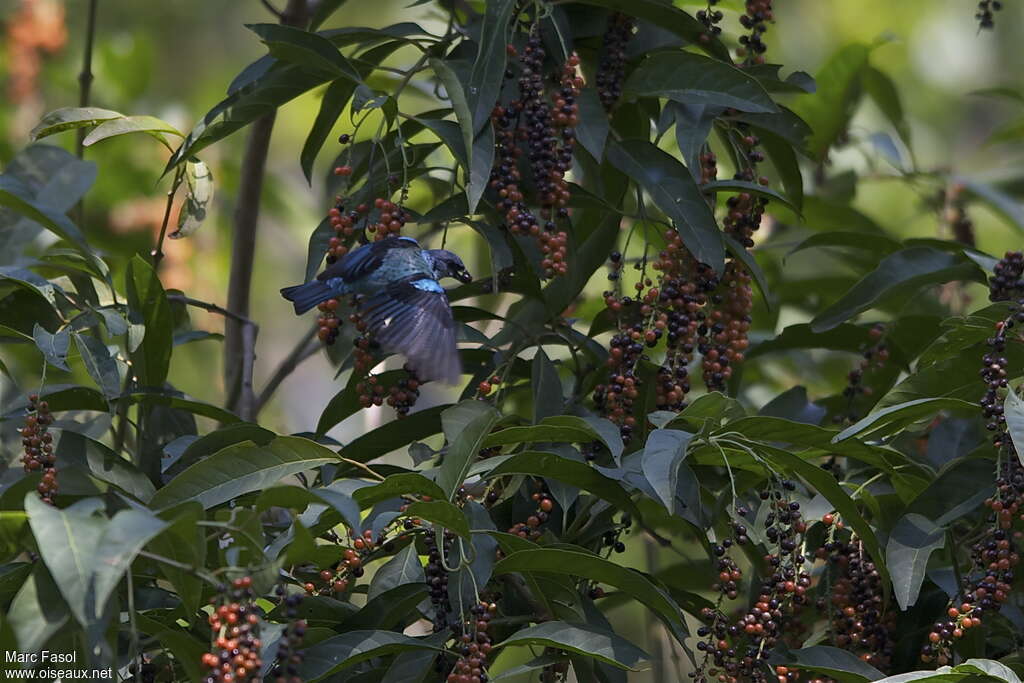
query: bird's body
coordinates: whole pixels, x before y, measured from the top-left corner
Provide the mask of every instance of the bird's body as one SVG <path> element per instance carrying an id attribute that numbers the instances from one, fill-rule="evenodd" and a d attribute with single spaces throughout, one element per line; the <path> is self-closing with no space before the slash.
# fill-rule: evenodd
<path id="1" fill-rule="evenodd" d="M 296 313 L 301 314 L 329 299 L 355 294 L 361 297 L 360 311 L 370 331 L 386 349 L 406 355 L 413 370 L 422 379 L 439 379 L 452 383 L 457 382 L 461 369 L 455 343 L 455 326 L 445 291 L 438 281 L 444 277 L 453 277 L 467 283 L 471 279 L 458 255 L 444 250 L 422 250 L 414 238 L 400 237 L 376 241 L 357 248 L 319 274 L 315 280 L 303 285 L 281 289 L 282 295 L 294 303 Z"/>

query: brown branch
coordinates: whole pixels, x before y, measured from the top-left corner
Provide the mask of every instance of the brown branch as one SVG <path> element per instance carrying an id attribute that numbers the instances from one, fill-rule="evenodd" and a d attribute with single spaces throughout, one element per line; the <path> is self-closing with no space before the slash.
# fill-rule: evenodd
<path id="1" fill-rule="evenodd" d="M 291 351 L 281 362 L 275 370 L 261 392 L 256 403 L 256 414 L 269 402 L 273 394 L 280 385 L 302 362 L 316 354 L 319 350 L 320 346 L 319 342 L 315 341 L 318 327 L 314 325 L 300 340 Z"/>
<path id="2" fill-rule="evenodd" d="M 202 301 L 180 294 L 167 294 L 167 301 L 178 302 L 224 316 L 224 317 L 232 319 L 244 325 L 250 325 L 259 329 L 255 322 L 248 318 L 239 315 L 216 304 Z"/>
<path id="3" fill-rule="evenodd" d="M 171 187 L 167 193 L 167 198 L 159 235 L 156 246 L 151 252 L 154 270 L 158 269 L 164 255 L 162 248 L 166 235 L 173 204 L 174 197 L 183 179 L 184 169 L 180 166 L 176 171 Z"/>
<path id="4" fill-rule="evenodd" d="M 250 318 L 250 297 L 259 209 L 269 145 L 276 113 L 272 112 L 254 122 L 250 131 L 242 164 L 242 171 L 232 229 L 232 257 L 226 309 L 241 317 Z M 255 334 L 247 331 L 248 327 L 234 318 L 227 318 L 225 328 L 224 357 L 224 380 L 227 408 L 247 420 L 253 419 L 256 402 L 252 387 L 252 364 L 255 359 Z M 303 26 L 306 22 L 306 0 L 290 0 L 281 17 L 281 23 L 293 26 Z"/>

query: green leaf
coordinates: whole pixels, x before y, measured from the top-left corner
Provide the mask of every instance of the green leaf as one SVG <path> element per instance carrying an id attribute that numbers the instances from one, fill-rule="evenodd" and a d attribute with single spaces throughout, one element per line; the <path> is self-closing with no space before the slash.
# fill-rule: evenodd
<path id="1" fill-rule="evenodd" d="M 746 181 L 732 179 L 709 182 L 700 186 L 702 191 L 711 193 L 726 192 L 748 193 L 777 201 L 783 204 L 795 212 L 799 213 L 795 204 L 786 196 L 768 186 Z"/>
<path id="2" fill-rule="evenodd" d="M 131 355 L 134 373 L 142 386 L 157 388 L 162 387 L 167 376 L 173 344 L 173 323 L 171 309 L 159 278 L 148 261 L 137 255 L 129 262 L 125 277 L 130 322 L 144 324 L 146 333 L 141 343 Z"/>
<path id="3" fill-rule="evenodd" d="M 890 534 L 886 548 L 886 561 L 893 578 L 893 590 L 901 610 L 906 610 L 916 603 L 926 571 L 929 558 L 934 551 L 942 548 L 945 543 L 945 530 L 922 515 L 910 513 L 901 517 Z"/>
<path id="4" fill-rule="evenodd" d="M 335 12 L 347 1 L 345 0 L 322 0 L 314 6 L 314 10 L 310 19 L 310 30 L 315 31 Z"/>
<path id="5" fill-rule="evenodd" d="M 130 508 L 119 511 L 108 523 L 96 551 L 96 560 L 93 568 L 91 589 L 97 610 L 97 615 L 101 614 L 107 602 L 120 580 L 144 545 L 167 527 L 167 523 L 157 517 L 147 509 Z"/>
<path id="6" fill-rule="evenodd" d="M 213 199 L 214 191 L 214 185 L 212 173 L 204 162 L 194 158 L 187 161 L 184 176 L 186 187 L 185 199 L 179 213 L 176 229 L 167 236 L 172 239 L 178 239 L 192 235 L 206 219 L 208 210 Z"/>
<path id="7" fill-rule="evenodd" d="M 487 121 L 476 137 L 471 147 L 471 162 L 466 190 L 467 214 L 475 212 L 485 189 L 489 183 L 495 150 L 493 126 Z M 496 242 L 485 234 L 492 251 L 492 260 L 495 266 L 506 261 L 510 263 L 500 266 L 510 265 L 511 255 L 507 259 L 497 257 L 502 250 L 496 248 Z M 508 247 L 504 245 L 504 251 L 508 252 Z"/>
<path id="8" fill-rule="evenodd" d="M 425 579 L 423 568 L 416 550 L 415 542 L 408 544 L 374 573 L 366 599 L 371 600 L 383 593 L 398 586 L 413 583 L 423 583 Z"/>
<path id="9" fill-rule="evenodd" d="M 313 71 L 323 73 L 333 78 L 344 76 L 358 83 L 362 80 L 360 74 L 328 39 L 314 33 L 290 26 L 279 24 L 254 24 L 246 26 L 251 30 L 266 44 L 271 55 L 283 61 L 303 66 Z"/>
<path id="10" fill-rule="evenodd" d="M 359 393 L 357 386 L 364 380 L 356 373 L 352 373 L 345 387 L 333 396 L 324 409 L 318 421 L 316 435 L 323 435 L 344 420 L 360 411 L 362 407 L 359 401 Z M 396 370 L 381 373 L 378 381 L 384 386 L 389 386 L 404 375 L 404 371 Z"/>
<path id="11" fill-rule="evenodd" d="M 603 160 L 605 144 L 610 130 L 608 116 L 601 102 L 596 89 L 591 87 L 586 87 L 581 90 L 577 100 L 579 111 L 579 124 L 575 127 L 577 140 L 590 155 L 599 163 Z"/>
<path id="12" fill-rule="evenodd" d="M 224 423 L 233 423 L 241 421 L 237 416 L 217 406 L 188 398 L 178 393 L 160 393 L 155 391 L 131 393 L 127 398 L 133 403 L 149 406 L 163 406 L 205 417 Z"/>
<path id="13" fill-rule="evenodd" d="M 728 63 L 686 51 L 668 51 L 652 53 L 635 69 L 626 81 L 623 87 L 625 97 L 661 97 L 687 104 L 708 105 L 732 108 L 740 111 L 758 113 L 772 113 L 780 111 L 757 79 Z"/>
<path id="14" fill-rule="evenodd" d="M 459 125 L 464 149 L 466 150 L 465 169 L 471 186 L 474 180 L 472 175 L 475 132 L 474 118 L 466 94 L 458 77 L 454 71 L 444 60 L 436 58 L 430 58 L 428 63 L 444 87 Z M 468 213 L 473 213 L 483 191 L 483 186 L 467 187 L 467 194 L 469 201 Z"/>
<path id="15" fill-rule="evenodd" d="M 48 113 L 40 121 L 30 132 L 30 139 L 37 140 L 64 131 L 84 127 L 90 127 L 111 119 L 124 118 L 121 113 L 106 109 L 87 107 L 76 107 L 74 108 L 61 108 Z"/>
<path id="16" fill-rule="evenodd" d="M 585 490 L 610 503 L 619 509 L 636 516 L 639 512 L 630 497 L 618 482 L 600 473 L 588 464 L 553 453 L 528 451 L 510 456 L 492 468 L 484 470 L 488 479 L 510 474 L 521 474 L 538 476 L 558 481 Z M 486 466 L 486 460 L 480 466 Z"/>
<path id="17" fill-rule="evenodd" d="M 703 24 L 687 13 L 680 10 L 671 4 L 664 3 L 657 0 L 581 0 L 581 4 L 600 7 L 619 12 L 645 20 L 658 27 L 671 32 L 683 38 L 689 43 L 722 60 L 731 60 L 728 48 L 717 38 L 713 37 L 709 40 L 701 39 L 707 29 Z"/>
<path id="18" fill-rule="evenodd" d="M 46 644 L 70 619 L 69 603 L 61 597 L 62 593 L 45 567 L 37 563 L 35 568 L 18 591 L 4 616 L 14 632 L 19 650 L 26 652 L 39 652 Z"/>
<path id="19" fill-rule="evenodd" d="M 423 640 L 388 631 L 373 630 L 353 631 L 329 638 L 305 649 L 300 675 L 302 680 L 308 683 L 312 683 L 340 670 L 371 658 L 416 649 L 436 650 L 440 648 L 429 644 Z"/>
<path id="20" fill-rule="evenodd" d="M 1020 461 L 1024 465 L 1024 403 L 1013 388 L 1007 392 L 1003 405 L 1006 424 L 1015 450 Z"/>
<path id="21" fill-rule="evenodd" d="M 76 345 L 81 355 L 87 371 L 107 398 L 114 398 L 121 394 L 121 381 L 117 362 L 103 342 L 95 337 L 85 334 L 75 333 L 74 336 Z"/>
<path id="22" fill-rule="evenodd" d="M 24 505 L 29 517 L 29 523 L 35 538 L 44 541 L 38 543 L 40 553 L 58 588 L 78 622 L 84 626 L 93 622 L 102 611 L 102 605 L 97 605 L 91 584 L 99 557 L 97 553 L 108 523 L 104 517 L 98 515 L 103 506 L 102 500 L 94 498 L 84 499 L 65 509 L 58 509 L 41 501 L 37 493 L 33 491 L 26 495 Z"/>
<path id="23" fill-rule="evenodd" d="M 401 429 L 396 429 L 396 422 L 388 423 L 363 434 L 345 446 L 341 452 L 341 456 L 361 462 L 367 462 L 416 441 L 441 432 L 441 416 L 452 404 L 443 404 L 414 413 L 401 420 Z"/>
<path id="24" fill-rule="evenodd" d="M 904 144 L 907 148 L 911 150 L 911 135 L 909 125 L 905 118 L 904 111 L 898 90 L 892 79 L 886 74 L 873 66 L 869 65 L 864 69 L 862 76 L 862 83 L 864 90 L 890 122 Z"/>
<path id="25" fill-rule="evenodd" d="M 205 670 L 201 664 L 201 656 L 209 648 L 209 643 L 205 644 L 191 635 L 183 628 L 167 625 L 137 611 L 134 615 L 134 622 L 139 631 L 151 637 L 174 655 L 175 660 L 181 665 L 190 680 L 202 680 Z"/>
<path id="26" fill-rule="evenodd" d="M 681 619 L 681 611 L 666 593 L 643 574 L 587 552 L 550 548 L 515 551 L 499 561 L 494 568 L 495 575 L 513 572 L 534 573 L 549 573 L 589 579 L 618 588 L 656 613 L 678 640 L 686 633 L 686 628 Z"/>
<path id="27" fill-rule="evenodd" d="M 508 37 L 511 19 L 516 7 L 515 0 L 493 0 L 487 3 L 478 44 L 478 51 L 469 78 L 468 86 L 466 90 L 469 107 L 472 112 L 473 130 L 479 130 L 489 118 L 500 93 L 506 66 Z"/>
<path id="28" fill-rule="evenodd" d="M 55 450 L 59 453 L 62 468 L 80 467 L 93 477 L 109 484 L 143 502 L 148 502 L 156 491 L 151 481 L 131 463 L 100 442 L 74 431 L 62 430 Z"/>
<path id="29" fill-rule="evenodd" d="M 336 121 L 340 117 L 352 96 L 356 85 L 351 79 L 342 77 L 333 80 L 324 93 L 318 113 L 304 143 L 300 156 L 300 164 L 307 180 L 311 183 L 314 163 Z"/>
<path id="30" fill-rule="evenodd" d="M 60 327 L 56 333 L 51 334 L 36 322 L 33 327 L 32 337 L 37 347 L 44 357 L 47 363 L 61 370 L 71 371 L 66 362 L 70 344 L 70 327 Z"/>
<path id="31" fill-rule="evenodd" d="M 884 675 L 876 669 L 865 662 L 853 653 L 847 650 L 826 646 L 815 646 L 789 652 L 790 658 L 788 662 L 795 668 L 804 669 L 827 675 L 842 683 L 864 683 L 868 681 L 876 681 Z"/>
<path id="32" fill-rule="evenodd" d="M 968 194 L 982 201 L 1003 218 L 1014 228 L 1018 231 L 1024 232 L 1024 211 L 1021 207 L 1019 201 L 990 184 L 971 178 L 956 176 L 951 178 L 952 182 L 961 184 L 967 189 Z"/>
<path id="33" fill-rule="evenodd" d="M 378 484 L 373 485 L 358 489 L 353 495 L 354 499 L 365 509 L 385 500 L 411 494 L 425 496 L 435 499 L 445 499 L 445 492 L 438 485 L 421 474 L 413 472 L 392 474 Z"/>
<path id="34" fill-rule="evenodd" d="M 199 501 L 205 510 L 248 493 L 264 489 L 286 477 L 331 462 L 338 462 L 334 452 L 312 441 L 297 437 L 280 436 L 261 446 L 246 442 L 231 445 L 194 464 L 175 477 L 156 493 L 151 503 L 152 508 L 163 509 L 191 500 Z"/>
<path id="35" fill-rule="evenodd" d="M 853 107 L 860 94 L 861 77 L 868 64 L 868 57 L 872 48 L 864 44 L 854 43 L 843 47 L 833 54 L 814 77 L 818 87 L 814 94 L 802 97 L 794 102 L 793 109 L 810 127 L 813 132 L 808 142 L 808 150 L 817 161 L 825 160 L 830 147 L 846 129 L 852 114 Z"/>
<path id="36" fill-rule="evenodd" d="M 143 115 L 141 116 L 126 116 L 110 119 L 99 124 L 84 139 L 83 144 L 87 147 L 105 139 L 126 134 L 144 132 L 171 148 L 163 134 L 167 133 L 182 137 L 182 133 L 169 123 L 153 116 Z"/>
<path id="37" fill-rule="evenodd" d="M 976 404 L 954 398 L 943 398 L 937 397 L 918 399 L 886 407 L 876 411 L 843 430 L 833 440 L 836 444 L 855 437 L 862 441 L 876 439 L 882 436 L 894 434 L 909 425 L 931 417 L 941 410 L 951 410 L 972 415 L 976 413 L 978 409 Z"/>
<path id="38" fill-rule="evenodd" d="M 164 532 L 152 539 L 149 545 L 155 553 L 175 561 L 177 565 L 160 562 L 155 564 L 174 588 L 182 602 L 182 606 L 188 621 L 194 621 L 201 605 L 205 581 L 187 567 L 201 567 L 205 565 L 207 547 L 204 528 L 196 524 L 205 517 L 200 503 L 191 502 L 182 506 L 174 508 L 162 516 L 170 523 Z"/>
<path id="39" fill-rule="evenodd" d="M 449 408 L 441 414 L 442 426 L 448 445 L 436 482 L 445 492 L 447 498 L 451 499 L 462 484 L 481 448 L 484 440 L 498 420 L 498 414 L 487 402 L 469 399 Z"/>
<path id="40" fill-rule="evenodd" d="M 955 280 L 967 280 L 984 281 L 984 274 L 979 267 L 960 253 L 953 253 L 925 247 L 911 247 L 884 257 L 875 270 L 865 276 L 837 301 L 816 316 L 811 324 L 814 331 L 819 332 L 830 329 L 868 309 L 889 297 L 904 296 L 927 285 L 941 284 Z"/>
<path id="41" fill-rule="evenodd" d="M 609 162 L 628 176 L 650 195 L 654 202 L 673 222 L 687 248 L 697 260 L 710 266 L 721 274 L 724 264 L 725 251 L 715 217 L 701 191 L 688 170 L 673 157 L 646 140 L 628 140 L 611 144 L 606 151 Z"/>
<path id="42" fill-rule="evenodd" d="M 467 540 L 471 538 L 471 531 L 462 510 L 446 500 L 437 500 L 428 502 L 415 502 L 408 505 L 401 515 L 405 517 L 416 517 L 433 523 L 438 526 L 451 530 Z"/>
<path id="43" fill-rule="evenodd" d="M 560 621 L 549 621 L 518 631 L 495 647 L 506 647 L 516 645 L 536 645 L 570 651 L 587 657 L 591 657 L 623 669 L 636 671 L 639 663 L 649 658 L 648 654 L 627 640 L 613 632 L 588 624 L 577 624 Z"/>
<path id="44" fill-rule="evenodd" d="M 558 415 L 562 413 L 564 400 L 561 381 L 556 367 L 547 356 L 542 347 L 539 347 L 533 359 L 531 373 L 531 382 L 533 394 L 534 423 L 538 423 L 547 417 Z"/>
<path id="45" fill-rule="evenodd" d="M 816 233 L 806 238 L 788 252 L 787 257 L 806 249 L 834 247 L 865 250 L 882 255 L 887 255 L 897 251 L 901 248 L 901 243 L 883 235 L 872 235 L 870 239 L 865 239 L 864 233 L 853 231 L 831 231 Z"/>
<path id="46" fill-rule="evenodd" d="M 688 445 L 694 434 L 679 430 L 665 429 L 654 429 L 649 434 L 641 456 L 641 468 L 644 476 L 657 495 L 659 500 L 670 513 L 677 514 L 677 494 L 680 466 L 686 457 Z"/>

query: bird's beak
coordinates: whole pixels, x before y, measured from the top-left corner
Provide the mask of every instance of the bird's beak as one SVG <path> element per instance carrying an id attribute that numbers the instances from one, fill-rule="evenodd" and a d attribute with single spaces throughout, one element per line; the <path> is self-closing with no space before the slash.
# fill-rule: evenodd
<path id="1" fill-rule="evenodd" d="M 469 283 L 473 281 L 473 277 L 467 270 L 463 269 L 456 274 L 456 279 L 463 283 Z"/>

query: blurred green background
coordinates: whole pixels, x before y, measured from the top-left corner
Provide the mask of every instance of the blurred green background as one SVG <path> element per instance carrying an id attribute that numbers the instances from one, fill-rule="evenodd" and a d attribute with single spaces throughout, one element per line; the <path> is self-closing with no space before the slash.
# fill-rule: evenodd
<path id="1" fill-rule="evenodd" d="M 993 31 L 978 33 L 973 0 L 776 0 L 776 22 L 767 36 L 771 61 L 814 74 L 835 50 L 851 42 L 886 41 L 872 55 L 872 63 L 896 80 L 911 126 L 918 169 L 944 170 L 1009 186 L 1024 184 L 1020 145 L 985 145 L 990 133 L 1024 113 L 1024 100 L 971 94 L 981 89 L 1020 85 L 1024 54 L 1019 48 L 1024 29 L 1024 3 L 1006 2 Z M 152 114 L 186 131 L 221 98 L 234 75 L 266 50 L 244 24 L 275 21 L 258 0 L 174 0 L 157 4 L 126 0 L 99 0 L 91 104 L 129 114 Z M 309 235 L 331 203 L 323 182 L 339 148 L 330 141 L 321 155 L 312 188 L 304 181 L 297 154 L 316 114 L 322 88 L 282 107 L 274 129 L 260 219 L 252 317 L 260 324 L 256 377 L 259 388 L 312 322 L 296 319 L 277 289 L 302 280 Z M 87 1 L 5 0 L 0 2 L 3 42 L 0 64 L 0 167 L 29 142 L 29 131 L 46 111 L 77 104 Z M 85 157 L 98 165 L 98 181 L 86 200 L 84 226 L 91 242 L 122 264 L 130 254 L 150 252 L 158 229 L 169 179 L 160 179 L 168 152 L 147 136 L 122 136 L 88 149 Z M 894 181 L 893 153 L 911 163 L 880 112 L 867 102 L 860 108 L 850 128 L 850 143 L 832 159 L 831 175 L 851 168 L 860 175 L 854 205 L 901 237 L 940 235 L 940 225 L 933 205 L 935 184 Z M 162 283 L 203 301 L 224 304 L 230 251 L 230 229 L 245 131 L 204 150 L 217 184 L 213 210 L 205 225 L 191 238 L 166 242 Z M 320 353 L 285 380 L 260 422 L 281 434 L 313 429 L 324 403 L 339 389 L 331 363 Z M 222 403 L 220 343 L 204 340 L 176 349 L 170 376 L 179 390 L 213 403 Z M 408 1 L 350 0 L 324 27 L 371 25 L 378 27 L 400 21 L 416 21 L 429 30 L 445 20 L 433 4 L 406 7 Z M 758 406 L 798 381 L 827 393 L 831 378 L 804 377 L 799 366 L 782 362 L 758 369 L 759 387 L 746 397 Z M 979 249 L 996 255 L 1020 244 L 1018 233 L 1000 216 L 976 203 L 971 208 Z M 487 272 L 483 252 L 469 228 L 455 226 L 448 241 L 466 256 L 473 272 Z M 392 419 L 390 412 L 371 410 L 352 417 L 331 433 L 343 442 L 367 427 Z M 38 381 L 38 354 L 27 346 L 21 359 L 5 359 L 23 385 Z M 403 93 L 403 111 L 431 108 L 432 92 L 426 86 Z M 221 318 L 192 309 L 193 327 L 219 332 Z M 418 409 L 438 402 L 446 388 L 427 387 Z M 430 208 L 431 196 L 414 192 L 409 205 L 420 212 Z M 684 558 L 678 586 L 703 588 L 703 578 L 686 576 Z M 416 55 L 400 51 L 388 63 L 407 67 Z M 74 134 L 67 133 L 45 141 L 73 148 Z M 786 266 L 799 270 L 802 259 L 821 259 L 817 253 L 791 257 Z M 4 382 L 1 403 L 25 389 Z M 352 128 L 347 113 L 336 126 L 333 137 Z M 783 311 L 772 333 L 796 320 Z M 375 88 L 388 90 L 388 76 L 378 73 Z M 726 33 L 738 28 L 733 11 L 725 21 Z M 741 0 L 724 0 L 719 7 L 735 11 Z M 595 293 L 604 286 L 600 270 L 591 285 Z M 705 3 L 683 2 L 679 5 L 694 11 Z M 592 305 L 577 312 L 584 316 L 597 308 Z M 508 305 L 496 297 L 486 305 Z M 629 552 L 643 554 L 642 543 Z"/>

